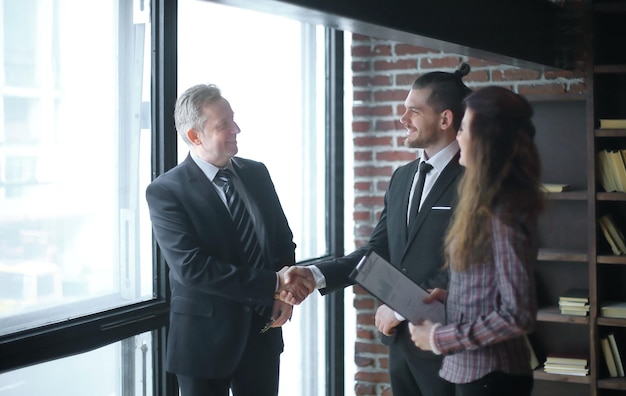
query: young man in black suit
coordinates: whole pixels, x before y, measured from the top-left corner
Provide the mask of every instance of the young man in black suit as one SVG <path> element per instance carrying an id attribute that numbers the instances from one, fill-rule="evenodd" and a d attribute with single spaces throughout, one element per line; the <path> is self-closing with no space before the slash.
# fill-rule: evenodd
<path id="1" fill-rule="evenodd" d="M 292 306 L 275 299 L 275 293 L 282 282 L 279 270 L 295 263 L 295 246 L 291 231 L 267 169 L 262 163 L 238 157 L 237 135 L 240 131 L 229 103 L 215 85 L 197 85 L 187 90 L 178 98 L 175 109 L 176 129 L 189 148 L 189 155 L 182 163 L 156 178 L 148 187 L 146 193 L 155 238 L 170 270 L 171 302 L 166 364 L 166 369 L 177 375 L 182 396 L 227 396 L 230 388 L 235 396 L 276 396 L 278 392 L 279 361 L 283 346 L 281 326 L 291 316 Z M 305 295 L 314 289 L 311 284 L 303 287 Z M 300 299 L 304 297 L 293 290 Z"/>
<path id="2" fill-rule="evenodd" d="M 457 195 L 457 187 L 462 171 L 458 162 L 459 148 L 456 137 L 463 115 L 462 99 L 471 91 L 461 80 L 469 71 L 469 65 L 463 64 L 455 73 L 433 72 L 422 75 L 414 83 L 405 101 L 405 111 L 400 120 L 407 130 L 406 147 L 423 149 L 421 157 L 397 169 L 392 176 L 384 201 L 384 209 L 367 245 L 346 256 L 310 267 L 293 267 L 286 273 L 314 278 L 321 293 L 326 294 L 354 284 L 349 275 L 367 251 L 372 249 L 400 269 L 415 282 L 427 289 L 446 288 L 448 280 L 447 273 L 441 269 L 444 263 L 443 250 L 445 232 L 451 217 Z M 389 370 L 393 396 L 441 396 L 454 395 L 454 386 L 439 377 L 438 373 L 441 365 L 441 357 L 418 349 L 412 341 L 406 320 L 385 305 L 381 305 L 376 312 L 375 323 L 382 335 L 382 342 L 389 346 Z M 431 168 L 426 174 L 423 191 L 419 202 L 412 202 L 418 182 L 418 166 L 425 161 Z M 281 292 L 281 297 L 292 304 L 300 300 L 286 292 Z"/>

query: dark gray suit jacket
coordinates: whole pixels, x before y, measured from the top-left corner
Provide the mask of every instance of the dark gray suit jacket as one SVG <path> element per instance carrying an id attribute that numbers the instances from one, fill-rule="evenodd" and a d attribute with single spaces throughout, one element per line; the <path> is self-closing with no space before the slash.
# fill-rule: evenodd
<path id="1" fill-rule="evenodd" d="M 295 247 L 293 237 L 267 169 L 262 163 L 240 158 L 232 158 L 235 170 L 256 207 L 254 212 L 264 223 L 263 247 L 265 262 L 265 269 L 250 268 L 245 261 L 244 254 L 229 213 L 211 182 L 189 155 L 184 162 L 158 177 L 148 186 L 146 193 L 154 235 L 170 271 L 171 303 L 166 365 L 167 371 L 188 376 L 212 378 L 225 376 L 231 373 L 239 361 L 247 344 L 253 305 L 273 306 L 275 288 L 277 280 L 275 272 L 284 266 L 295 264 Z M 275 350 L 280 353 L 283 347 L 281 330 L 277 328 L 265 333 L 264 341 L 275 346 Z"/>
<path id="2" fill-rule="evenodd" d="M 407 231 L 406 216 L 411 185 L 420 160 L 413 161 L 397 169 L 392 176 L 384 201 L 384 209 L 367 245 L 342 258 L 334 259 L 317 265 L 325 276 L 327 285 L 325 289 L 319 290 L 323 295 L 341 289 L 354 283 L 348 276 L 368 249 L 372 249 L 404 272 L 413 280 L 424 288 L 447 287 L 448 279 L 447 271 L 442 270 L 443 259 L 443 241 L 457 197 L 457 188 L 463 169 L 458 163 L 458 153 L 441 173 L 424 201 L 416 218 L 411 223 Z M 383 337 L 383 343 L 394 342 Z"/>

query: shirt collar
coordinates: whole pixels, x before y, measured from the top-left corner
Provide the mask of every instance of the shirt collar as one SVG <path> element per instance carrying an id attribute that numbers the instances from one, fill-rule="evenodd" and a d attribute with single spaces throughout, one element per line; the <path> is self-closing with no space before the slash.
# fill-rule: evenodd
<path id="1" fill-rule="evenodd" d="M 202 159 L 190 151 L 190 155 L 192 159 L 198 166 L 205 175 L 206 175 L 209 180 L 213 181 L 217 173 L 221 168 L 217 167 L 214 165 Z M 224 168 L 233 169 L 232 164 L 230 159 Z"/>
<path id="2" fill-rule="evenodd" d="M 443 170 L 454 157 L 458 153 L 459 149 L 458 141 L 454 140 L 450 144 L 430 158 L 425 159 L 423 155 L 420 162 L 425 161 L 432 165 L 434 169 L 438 172 L 442 172 Z"/>

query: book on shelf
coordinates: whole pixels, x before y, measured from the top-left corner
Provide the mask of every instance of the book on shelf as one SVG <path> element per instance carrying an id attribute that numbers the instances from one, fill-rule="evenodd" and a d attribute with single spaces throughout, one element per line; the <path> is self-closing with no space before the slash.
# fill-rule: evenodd
<path id="1" fill-rule="evenodd" d="M 546 358 L 545 364 L 562 364 L 581 367 L 586 367 L 588 364 L 588 358 L 586 355 L 578 354 L 554 353 L 550 353 Z"/>
<path id="2" fill-rule="evenodd" d="M 559 306 L 562 307 L 567 308 L 572 307 L 575 309 L 588 309 L 590 305 L 586 302 L 582 301 L 577 301 L 559 300 Z"/>
<path id="3" fill-rule="evenodd" d="M 563 192 L 568 191 L 570 190 L 570 186 L 568 184 L 550 183 L 542 183 L 541 188 L 546 192 Z"/>
<path id="4" fill-rule="evenodd" d="M 598 179 L 601 185 L 606 192 L 613 192 L 618 191 L 617 188 L 616 176 L 612 170 L 611 162 L 607 150 L 601 150 L 596 154 Z"/>
<path id="5" fill-rule="evenodd" d="M 621 251 L 616 242 L 611 235 L 611 234 L 606 224 L 606 221 L 602 220 L 603 219 L 598 219 L 598 223 L 600 227 L 602 233 L 605 238 L 605 239 L 609 244 L 614 255 L 621 255 L 626 252 Z"/>
<path id="6" fill-rule="evenodd" d="M 564 315 L 581 316 L 587 316 L 589 312 L 589 308 L 588 306 L 584 309 L 577 309 L 570 307 L 560 307 L 560 313 Z"/>
<path id="7" fill-rule="evenodd" d="M 544 370 L 546 373 L 566 375 L 585 376 L 589 375 L 589 370 L 588 368 L 572 366 L 573 367 L 569 367 L 562 365 L 554 365 L 544 364 Z"/>
<path id="8" fill-rule="evenodd" d="M 626 167 L 620 150 L 609 150 L 608 154 L 612 168 L 612 171 L 615 176 L 616 186 L 617 191 L 622 192 L 626 192 Z"/>
<path id="9" fill-rule="evenodd" d="M 601 344 L 601 348 L 603 353 L 610 377 L 617 377 L 617 369 L 616 364 L 609 342 L 607 337 L 602 337 L 600 340 Z"/>
<path id="10" fill-rule="evenodd" d="M 599 222 L 604 223 L 604 227 L 608 230 L 608 233 L 618 249 L 622 254 L 626 253 L 626 240 L 623 234 L 610 214 L 605 214 L 599 218 Z"/>
<path id="11" fill-rule="evenodd" d="M 607 301 L 601 305 L 600 311 L 601 315 L 605 317 L 620 318 L 626 318 L 626 301 Z"/>
<path id="12" fill-rule="evenodd" d="M 568 289 L 563 293 L 559 296 L 559 302 L 565 301 L 574 302 L 578 302 L 589 303 L 589 290 L 586 288 L 580 288 L 574 287 Z"/>
<path id="13" fill-rule="evenodd" d="M 599 119 L 600 128 L 603 129 L 626 129 L 626 119 Z"/>
<path id="14" fill-rule="evenodd" d="M 625 376 L 623 364 L 618 346 L 615 337 L 614 332 L 607 335 L 609 343 L 615 362 L 618 376 L 623 377 Z"/>

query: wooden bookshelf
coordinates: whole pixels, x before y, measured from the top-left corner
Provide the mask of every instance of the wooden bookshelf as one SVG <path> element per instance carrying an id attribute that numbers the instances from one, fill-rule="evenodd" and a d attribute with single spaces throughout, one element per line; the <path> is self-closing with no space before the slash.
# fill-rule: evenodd
<path id="1" fill-rule="evenodd" d="M 616 40 L 622 42 L 626 39 L 626 4 L 622 1 L 610 1 L 590 0 L 590 15 L 587 69 L 586 78 L 589 82 L 587 114 L 589 129 L 589 134 L 593 136 L 591 144 L 595 151 L 626 149 L 626 129 L 599 129 L 598 119 L 626 119 L 626 52 L 611 47 L 608 40 Z M 589 394 L 593 396 L 614 395 L 616 390 L 621 391 L 626 390 L 626 378 L 610 378 L 600 343 L 600 339 L 610 333 L 614 333 L 621 351 L 623 361 L 626 354 L 626 319 L 606 318 L 601 316 L 600 308 L 605 300 L 626 300 L 626 255 L 614 255 L 606 247 L 606 243 L 599 226 L 595 220 L 589 230 L 590 249 L 595 250 L 595 257 L 591 256 L 589 276 L 590 299 L 593 303 L 590 320 L 591 388 Z M 596 181 L 595 199 L 590 200 L 591 213 L 597 219 L 606 214 L 610 214 L 622 231 L 626 230 L 626 192 L 605 192 Z"/>
<path id="2" fill-rule="evenodd" d="M 607 192 L 601 187 L 597 176 L 596 153 L 601 150 L 613 150 L 626 149 L 626 129 L 599 129 L 599 119 L 626 119 L 626 51 L 611 44 L 626 41 L 626 1 L 582 0 L 580 12 L 584 21 L 584 68 L 587 92 L 582 99 L 572 95 L 536 97 L 531 99 L 536 114 L 537 140 L 541 156 L 544 182 L 568 184 L 571 188 L 566 192 L 546 194 L 546 209 L 540 220 L 540 249 L 536 269 L 538 305 L 537 328 L 529 337 L 540 362 L 551 353 L 581 353 L 589 356 L 589 375 L 584 377 L 557 375 L 545 373 L 542 366 L 535 370 L 533 396 L 577 395 L 606 396 L 618 394 L 626 390 L 626 378 L 610 378 L 599 340 L 609 333 L 614 333 L 624 362 L 626 354 L 626 319 L 602 317 L 599 312 L 602 303 L 609 300 L 626 301 L 626 254 L 614 255 L 597 222 L 602 215 L 611 214 L 619 228 L 626 234 L 626 192 Z M 590 310 L 587 316 L 570 316 L 561 314 L 558 305 L 558 296 L 570 287 L 588 288 Z"/>

